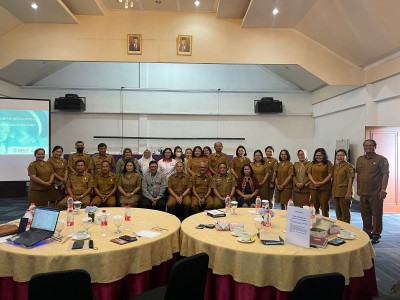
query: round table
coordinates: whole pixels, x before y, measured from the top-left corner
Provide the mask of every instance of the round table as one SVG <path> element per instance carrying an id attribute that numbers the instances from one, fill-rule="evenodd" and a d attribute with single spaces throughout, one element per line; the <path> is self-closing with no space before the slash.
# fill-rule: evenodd
<path id="1" fill-rule="evenodd" d="M 49 239 L 29 249 L 7 243 L 0 244 L 0 277 L 11 277 L 14 282 L 28 282 L 33 274 L 71 269 L 84 269 L 90 273 L 92 283 L 111 283 L 119 280 L 130 274 L 139 274 L 172 259 L 175 253 L 179 253 L 179 235 L 180 221 L 174 215 L 154 210 L 135 208 L 131 209 L 132 219 L 132 228 L 129 232 L 121 227 L 122 234 L 115 234 L 116 228 L 111 220 L 114 215 L 124 215 L 125 208 L 106 208 L 107 213 L 110 213 L 110 221 L 108 227 L 108 236 L 102 237 L 100 231 L 100 225 L 94 225 L 88 230 L 97 250 L 88 249 L 78 250 L 71 250 L 72 238 L 65 243 Z M 136 241 L 121 246 L 109 240 L 126 234 L 130 235 L 140 230 L 147 230 L 161 233 L 153 238 L 141 237 Z M 81 219 L 88 216 L 82 208 L 79 214 L 75 216 L 75 231 L 83 230 Z M 59 218 L 66 220 L 66 211 L 61 211 Z M 65 237 L 66 228 L 61 234 Z"/>
<path id="2" fill-rule="evenodd" d="M 247 284 L 257 287 L 272 287 L 280 291 L 288 292 L 293 290 L 298 280 L 306 275 L 339 272 L 345 276 L 347 286 L 352 278 L 363 277 L 365 270 L 373 269 L 373 258 L 375 254 L 368 236 L 361 230 L 349 224 L 335 220 L 335 224 L 352 231 L 358 236 L 355 240 L 348 240 L 345 245 L 337 246 L 328 245 L 326 249 L 316 248 L 304 248 L 290 244 L 270 246 L 263 245 L 257 237 L 254 243 L 241 243 L 228 231 L 218 231 L 214 229 L 196 229 L 197 224 L 204 224 L 213 223 L 217 220 L 240 223 L 244 224 L 245 230 L 254 235 L 257 231 L 254 225 L 254 209 L 246 208 L 239 208 L 236 215 L 229 215 L 223 218 L 213 219 L 205 213 L 196 214 L 184 220 L 181 226 L 181 255 L 188 256 L 201 252 L 206 252 L 210 255 L 209 267 L 215 275 L 230 275 L 234 282 Z M 274 210 L 276 216 L 272 218 L 272 232 L 278 233 L 285 240 L 286 211 Z M 329 236 L 330 240 L 335 236 Z"/>

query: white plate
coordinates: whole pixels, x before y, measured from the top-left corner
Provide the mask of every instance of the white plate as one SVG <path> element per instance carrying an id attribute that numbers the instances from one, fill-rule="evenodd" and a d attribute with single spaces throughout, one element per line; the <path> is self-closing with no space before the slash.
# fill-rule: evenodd
<path id="1" fill-rule="evenodd" d="M 240 237 L 240 235 L 236 235 L 232 230 L 231 235 L 236 237 Z"/>
<path id="2" fill-rule="evenodd" d="M 72 238 L 74 240 L 84 240 L 90 238 L 91 235 L 90 234 L 86 234 L 86 235 L 82 237 L 78 237 L 77 235 L 73 235 Z"/>
<path id="3" fill-rule="evenodd" d="M 248 213 L 252 214 L 256 214 L 255 209 L 251 209 L 253 210 L 248 210 Z"/>
<path id="4" fill-rule="evenodd" d="M 355 237 L 357 236 L 353 235 L 350 237 L 344 237 L 339 234 L 336 236 L 342 239 L 349 240 L 353 240 L 357 238 Z"/>
<path id="5" fill-rule="evenodd" d="M 238 237 L 237 240 L 238 241 L 242 243 L 253 243 L 255 240 L 255 238 L 251 239 L 247 241 L 242 240 L 242 238 L 240 237 Z"/>

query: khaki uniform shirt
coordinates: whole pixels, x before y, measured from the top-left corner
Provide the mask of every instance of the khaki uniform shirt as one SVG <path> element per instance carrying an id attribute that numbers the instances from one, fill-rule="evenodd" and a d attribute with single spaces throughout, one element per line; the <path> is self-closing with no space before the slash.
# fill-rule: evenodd
<path id="1" fill-rule="evenodd" d="M 177 196 L 181 196 L 187 189 L 192 187 L 191 179 L 189 175 L 182 173 L 179 177 L 177 173 L 173 173 L 168 179 L 168 188 L 172 189 Z"/>
<path id="2" fill-rule="evenodd" d="M 65 172 L 67 169 L 67 162 L 66 160 L 62 158 L 58 159 L 54 157 L 52 157 L 48 159 L 48 162 L 52 164 L 54 171 L 54 173 L 63 178 L 64 178 Z"/>
<path id="3" fill-rule="evenodd" d="M 49 181 L 51 176 L 54 172 L 52 165 L 48 162 L 42 161 L 44 162 L 34 161 L 28 166 L 28 176 L 34 175 L 40 179 L 46 182 L 48 182 Z M 31 180 L 30 183 L 29 189 L 32 191 L 41 191 L 50 189 L 50 187 L 46 186 L 44 186 Z"/>
<path id="4" fill-rule="evenodd" d="M 192 186 L 195 190 L 199 197 L 204 197 L 207 193 L 210 186 L 211 185 L 212 177 L 208 175 L 202 176 L 199 174 L 194 174 L 192 177 Z"/>
<path id="5" fill-rule="evenodd" d="M 88 173 L 84 172 L 84 173 L 80 175 L 78 174 L 72 173 L 68 179 L 67 183 L 67 187 L 71 188 L 73 195 L 81 195 L 85 193 L 87 189 L 92 188 L 93 183 L 92 176 Z"/>
<path id="6" fill-rule="evenodd" d="M 249 158 L 245 157 L 244 157 L 243 161 L 238 157 L 234 157 L 231 162 L 231 163 L 230 167 L 235 171 L 238 177 L 242 177 L 241 171 L 243 166 L 246 164 L 250 164 L 251 162 Z"/>
<path id="7" fill-rule="evenodd" d="M 250 165 L 253 171 L 253 175 L 255 176 L 259 183 L 261 183 L 265 177 L 268 172 L 269 174 L 266 163 L 262 164 L 262 162 L 251 162 L 251 164 Z M 270 182 L 272 178 L 268 178 Z"/>
<path id="8" fill-rule="evenodd" d="M 307 175 L 307 171 L 308 167 L 313 163 L 309 161 L 303 162 L 298 161 L 293 164 L 294 170 L 293 183 L 294 183 L 293 187 L 295 192 L 303 192 L 305 193 L 309 192 L 309 188 L 308 183 L 309 183 L 309 179 Z M 303 183 L 304 185 L 302 189 L 300 190 L 295 184 L 297 183 Z"/>
<path id="9" fill-rule="evenodd" d="M 218 173 L 218 165 L 223 162 L 226 163 L 226 164 L 229 169 L 230 164 L 228 155 L 224 153 L 222 153 L 219 155 L 215 154 L 217 153 L 212 153 L 208 158 L 208 163 L 211 169 L 215 171 L 214 172 Z"/>
<path id="10" fill-rule="evenodd" d="M 131 177 L 129 178 L 125 175 L 127 174 L 121 174 L 117 182 L 118 186 L 119 186 L 127 193 L 131 193 L 138 187 L 142 188 L 141 187 L 142 185 L 142 181 L 141 176 L 137 173 L 133 173 Z"/>
<path id="11" fill-rule="evenodd" d="M 227 174 L 224 176 L 218 174 L 213 176 L 211 184 L 211 188 L 213 188 L 217 190 L 219 194 L 223 197 L 231 194 L 232 188 L 237 186 L 237 182 L 235 178 L 231 174 Z"/>
<path id="12" fill-rule="evenodd" d="M 314 180 L 318 182 L 320 182 L 324 180 L 329 174 L 333 174 L 333 166 L 332 164 L 329 160 L 326 165 L 322 163 L 311 163 L 308 168 L 307 170 L 307 174 L 311 174 Z M 320 187 L 319 186 L 319 190 L 332 190 L 332 185 L 330 180 L 329 182 Z M 316 188 L 312 182 L 310 182 L 310 189 L 316 189 Z"/>
<path id="13" fill-rule="evenodd" d="M 269 181 L 271 181 L 273 176 L 273 173 L 277 171 L 278 164 L 278 160 L 275 158 L 265 158 L 265 162 L 267 169 L 268 173 L 270 174 L 269 179 Z"/>
<path id="14" fill-rule="evenodd" d="M 115 161 L 113 156 L 108 154 L 107 154 L 103 157 L 102 157 L 98 154 L 97 154 L 93 156 L 91 161 L 90 164 L 90 169 L 92 172 L 92 174 L 102 174 L 101 168 L 101 164 L 104 160 L 105 161 L 109 162 L 111 170 L 114 169 L 115 165 Z"/>
<path id="15" fill-rule="evenodd" d="M 356 172 L 358 177 L 358 181 L 360 185 L 357 188 L 360 194 L 366 196 L 377 196 L 382 189 L 382 178 L 384 174 L 389 174 L 389 165 L 387 159 L 381 155 L 375 154 L 370 158 L 365 157 L 367 155 L 361 156 L 357 159 L 356 166 Z"/>
<path id="16" fill-rule="evenodd" d="M 293 165 L 290 161 L 286 161 L 284 162 L 280 162 L 278 163 L 276 180 L 278 184 L 279 185 L 283 184 L 288 177 L 294 175 L 294 170 Z M 288 184 L 283 188 L 285 189 L 291 189 L 292 187 L 292 180 L 290 180 Z"/>
<path id="17" fill-rule="evenodd" d="M 89 168 L 91 160 L 91 156 L 88 154 L 84 153 L 80 153 L 76 152 L 77 153 L 70 154 L 68 158 L 68 167 L 74 169 L 77 161 L 80 160 L 86 161 L 85 162 L 85 170 Z"/>
<path id="18" fill-rule="evenodd" d="M 347 192 L 349 180 L 355 177 L 355 173 L 354 166 L 347 162 L 345 162 L 341 164 L 335 164 L 332 179 L 333 177 L 332 188 L 332 196 L 335 197 L 345 197 Z"/>
<path id="19" fill-rule="evenodd" d="M 94 181 L 93 186 L 99 190 L 101 194 L 106 195 L 104 194 L 108 194 L 117 186 L 116 175 L 113 173 L 109 172 L 105 177 L 102 173 L 102 175 L 97 174 L 95 177 Z"/>
<path id="20" fill-rule="evenodd" d="M 201 162 L 205 162 L 207 166 L 206 166 L 208 169 L 208 160 L 203 158 L 204 157 L 193 157 L 189 159 L 187 163 L 187 168 L 190 168 L 191 171 L 195 173 L 199 173 L 199 165 Z"/>

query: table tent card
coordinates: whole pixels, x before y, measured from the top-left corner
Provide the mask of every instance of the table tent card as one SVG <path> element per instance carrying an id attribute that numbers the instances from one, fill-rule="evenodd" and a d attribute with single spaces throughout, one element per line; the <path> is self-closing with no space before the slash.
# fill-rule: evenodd
<path id="1" fill-rule="evenodd" d="M 300 246 L 306 248 L 310 248 L 310 211 L 307 209 L 292 206 L 288 206 L 287 209 L 286 232 L 286 242 Z"/>

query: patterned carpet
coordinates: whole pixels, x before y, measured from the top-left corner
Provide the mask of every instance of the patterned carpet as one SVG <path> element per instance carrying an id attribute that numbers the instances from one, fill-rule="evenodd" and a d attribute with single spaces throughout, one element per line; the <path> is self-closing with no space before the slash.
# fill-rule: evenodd
<path id="1" fill-rule="evenodd" d="M 388 295 L 392 287 L 400 278 L 400 214 L 385 214 L 383 218 L 384 229 L 382 235 L 381 243 L 373 245 L 376 252 L 375 263 L 377 281 L 378 285 L 379 295 Z M 26 197 L 20 197 L 16 198 L 0 198 L 0 224 L 22 217 L 25 211 L 28 207 L 28 202 Z M 362 228 L 362 223 L 359 206 L 357 201 L 353 202 L 351 217 L 351 224 L 359 228 Z M 332 201 L 330 213 L 331 217 L 335 217 L 334 207 Z M 275 208 L 279 208 L 277 204 Z"/>

